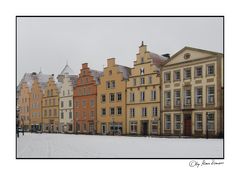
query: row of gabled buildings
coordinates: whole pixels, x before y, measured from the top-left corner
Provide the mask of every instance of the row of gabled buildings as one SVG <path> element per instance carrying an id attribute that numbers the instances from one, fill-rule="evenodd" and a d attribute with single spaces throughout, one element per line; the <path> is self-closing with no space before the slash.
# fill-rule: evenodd
<path id="1" fill-rule="evenodd" d="M 115 58 L 111 58 L 107 60 L 107 65 L 102 72 L 90 69 L 87 63 L 83 63 L 79 75 L 75 75 L 67 64 L 63 70 L 57 77 L 56 82 L 53 75 L 45 75 L 41 73 L 26 73 L 19 85 L 18 90 L 19 122 L 20 126 L 27 130 L 34 130 L 48 132 L 81 133 L 92 134 L 137 135 L 192 136 L 201 137 L 205 136 L 214 137 L 223 136 L 223 54 L 189 47 L 185 47 L 171 57 L 167 54 L 163 55 L 159 55 L 148 51 L 147 46 L 142 43 L 136 56 L 133 68 L 128 67 L 116 64 Z"/>

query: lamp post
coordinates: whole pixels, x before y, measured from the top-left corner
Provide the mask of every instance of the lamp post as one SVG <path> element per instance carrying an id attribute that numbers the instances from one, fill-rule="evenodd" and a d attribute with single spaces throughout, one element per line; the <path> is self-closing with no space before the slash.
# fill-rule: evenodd
<path id="1" fill-rule="evenodd" d="M 209 113 L 207 111 L 206 113 L 206 139 L 208 139 L 208 117 Z"/>

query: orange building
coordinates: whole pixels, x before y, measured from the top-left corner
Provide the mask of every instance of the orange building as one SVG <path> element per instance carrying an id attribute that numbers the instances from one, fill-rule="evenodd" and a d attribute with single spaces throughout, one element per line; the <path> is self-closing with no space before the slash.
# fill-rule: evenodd
<path id="1" fill-rule="evenodd" d="M 26 131 L 29 131 L 30 129 L 30 90 L 27 82 L 22 82 L 20 86 L 19 101 L 20 110 L 19 113 L 20 127 Z"/>
<path id="2" fill-rule="evenodd" d="M 102 74 L 102 72 L 94 70 L 92 70 L 89 68 L 87 63 L 84 63 L 81 70 L 78 78 L 77 85 L 74 89 L 74 94 L 73 98 L 74 102 L 74 120 L 75 132 L 78 133 L 88 133 L 92 134 L 96 133 L 97 105 L 97 85 L 99 82 L 99 78 Z"/>
<path id="3" fill-rule="evenodd" d="M 46 132 L 58 132 L 59 128 L 59 111 L 58 113 L 59 107 L 59 88 L 58 84 L 55 83 L 53 75 L 51 75 L 47 83 L 47 85 L 44 90 L 42 101 L 43 122 L 43 131 Z"/>
<path id="4" fill-rule="evenodd" d="M 33 82 L 30 95 L 30 120 L 31 130 L 34 131 L 42 131 L 42 103 L 43 91 L 47 84 L 47 83 L 49 76 L 49 75 L 42 74 L 41 71 L 40 73 L 36 75 L 35 73 L 33 76 Z"/>

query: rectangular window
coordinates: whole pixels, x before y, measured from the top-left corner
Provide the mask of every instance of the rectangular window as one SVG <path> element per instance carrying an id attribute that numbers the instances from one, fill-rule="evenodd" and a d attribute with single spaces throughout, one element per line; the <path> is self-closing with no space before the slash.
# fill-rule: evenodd
<path id="1" fill-rule="evenodd" d="M 191 79 L 191 68 L 185 68 L 184 71 L 184 79 L 186 80 L 187 79 Z"/>
<path id="2" fill-rule="evenodd" d="M 64 119 L 64 114 L 65 113 L 61 112 L 61 119 Z"/>
<path id="3" fill-rule="evenodd" d="M 106 114 L 106 108 L 102 108 L 101 113 L 102 116 L 105 116 Z"/>
<path id="4" fill-rule="evenodd" d="M 73 101 L 69 100 L 69 107 L 72 107 L 72 102 Z"/>
<path id="5" fill-rule="evenodd" d="M 142 117 L 146 117 L 147 115 L 147 108 L 145 107 L 143 108 L 142 109 Z"/>
<path id="6" fill-rule="evenodd" d="M 144 92 L 140 92 L 140 101 L 145 101 L 145 92 L 143 91 Z"/>
<path id="7" fill-rule="evenodd" d="M 210 86 L 208 87 L 207 88 L 207 104 L 214 104 L 214 86 Z"/>
<path id="8" fill-rule="evenodd" d="M 215 74 L 214 65 L 207 65 L 207 74 L 208 76 L 213 75 Z"/>
<path id="9" fill-rule="evenodd" d="M 175 114 L 174 116 L 175 126 L 175 130 L 180 130 L 181 128 L 181 115 L 179 114 Z"/>
<path id="10" fill-rule="evenodd" d="M 44 115 L 46 118 L 47 114 L 47 110 L 44 110 Z"/>
<path id="11" fill-rule="evenodd" d="M 117 107 L 117 115 L 121 115 L 122 113 L 122 107 Z"/>
<path id="12" fill-rule="evenodd" d="M 171 118 L 170 114 L 165 114 L 165 129 L 170 130 L 171 128 Z"/>
<path id="13" fill-rule="evenodd" d="M 135 117 L 135 108 L 130 108 L 130 116 L 131 118 Z"/>
<path id="14" fill-rule="evenodd" d="M 202 66 L 200 67 L 195 67 L 195 77 L 202 77 Z"/>
<path id="15" fill-rule="evenodd" d="M 106 96 L 105 95 L 101 95 L 101 102 L 106 102 Z"/>
<path id="16" fill-rule="evenodd" d="M 170 107 L 171 105 L 171 91 L 166 91 L 165 94 L 165 105 L 166 107 Z"/>
<path id="17" fill-rule="evenodd" d="M 208 112 L 206 113 L 207 117 L 207 121 L 208 125 L 207 124 L 208 128 L 208 131 L 213 131 L 215 127 L 214 126 L 214 113 L 212 112 Z"/>
<path id="18" fill-rule="evenodd" d="M 134 93 L 130 93 L 130 102 L 134 102 L 135 100 L 135 94 Z"/>
<path id="19" fill-rule="evenodd" d="M 136 86 L 136 78 L 134 78 L 133 81 L 133 86 Z"/>
<path id="20" fill-rule="evenodd" d="M 115 81 L 111 81 L 111 88 L 115 88 Z"/>
<path id="21" fill-rule="evenodd" d="M 142 77 L 140 79 L 140 84 L 143 85 L 145 84 L 145 79 L 146 78 Z"/>
<path id="22" fill-rule="evenodd" d="M 49 110 L 49 116 L 53 115 L 52 114 L 52 112 L 50 108 Z"/>
<path id="23" fill-rule="evenodd" d="M 151 93 L 151 100 L 154 101 L 156 100 L 156 95 L 157 97 L 156 92 L 156 90 L 152 90 Z"/>
<path id="24" fill-rule="evenodd" d="M 115 109 L 114 108 L 110 108 L 110 115 L 114 115 L 115 113 Z"/>
<path id="25" fill-rule="evenodd" d="M 90 114 L 90 119 L 92 119 L 93 121 L 94 117 L 94 111 L 91 111 Z"/>
<path id="26" fill-rule="evenodd" d="M 158 132 L 158 122 L 156 121 L 152 121 L 152 134 L 157 134 Z"/>
<path id="27" fill-rule="evenodd" d="M 51 103 L 51 99 L 49 99 L 49 106 L 53 105 Z"/>
<path id="28" fill-rule="evenodd" d="M 180 74 L 180 70 L 176 70 L 175 72 L 174 70 L 174 81 L 180 81 L 180 77 L 181 79 Z"/>
<path id="29" fill-rule="evenodd" d="M 110 93 L 110 102 L 113 102 L 114 101 L 114 97 L 115 97 L 114 93 Z"/>
<path id="30" fill-rule="evenodd" d="M 122 94 L 121 93 L 117 93 L 117 101 L 121 101 L 122 99 Z"/>
<path id="31" fill-rule="evenodd" d="M 45 100 L 45 106 L 47 106 L 47 100 Z"/>
<path id="32" fill-rule="evenodd" d="M 196 130 L 202 130 L 202 113 L 195 113 L 195 126 Z"/>
<path id="33" fill-rule="evenodd" d="M 191 105 L 191 90 L 189 89 L 185 89 L 185 94 L 184 92 L 185 95 L 184 100 L 184 104 L 187 105 Z"/>
<path id="34" fill-rule="evenodd" d="M 201 105 L 202 103 L 202 87 L 198 87 L 196 88 L 195 89 L 195 104 L 197 105 Z"/>
<path id="35" fill-rule="evenodd" d="M 93 107 L 94 107 L 94 100 L 92 100 L 94 99 L 90 100 L 90 106 Z"/>
<path id="36" fill-rule="evenodd" d="M 82 115 L 83 120 L 86 120 L 86 112 L 83 112 Z"/>
<path id="37" fill-rule="evenodd" d="M 170 82 L 171 80 L 171 73 L 169 72 L 165 72 L 164 75 L 164 82 Z"/>
<path id="38" fill-rule="evenodd" d="M 152 84 L 152 77 L 150 75 L 148 78 L 148 84 Z"/>
<path id="39" fill-rule="evenodd" d="M 82 100 L 82 105 L 85 109 L 86 107 L 86 100 Z"/>
<path id="40" fill-rule="evenodd" d="M 72 112 L 70 110 L 69 115 L 69 119 L 72 119 Z"/>
<path id="41" fill-rule="evenodd" d="M 53 100 L 53 105 L 55 105 L 55 97 Z"/>
<path id="42" fill-rule="evenodd" d="M 175 100 L 174 105 L 176 106 L 180 106 L 181 104 L 180 97 L 181 99 L 180 94 L 180 90 L 175 90 L 174 93 L 174 98 Z"/>
<path id="43" fill-rule="evenodd" d="M 61 101 L 61 107 L 64 107 L 64 103 L 65 102 Z"/>
<path id="44" fill-rule="evenodd" d="M 110 81 L 107 81 L 106 84 L 106 89 L 108 89 L 112 86 L 110 86 Z"/>
<path id="45" fill-rule="evenodd" d="M 152 110 L 152 116 L 154 117 L 158 116 L 158 108 L 157 107 L 153 107 Z"/>
<path id="46" fill-rule="evenodd" d="M 57 109 L 54 109 L 54 116 L 57 116 Z"/>
<path id="47" fill-rule="evenodd" d="M 132 134 L 136 134 L 137 132 L 137 122 L 135 121 L 131 121 L 130 124 L 130 133 Z"/>

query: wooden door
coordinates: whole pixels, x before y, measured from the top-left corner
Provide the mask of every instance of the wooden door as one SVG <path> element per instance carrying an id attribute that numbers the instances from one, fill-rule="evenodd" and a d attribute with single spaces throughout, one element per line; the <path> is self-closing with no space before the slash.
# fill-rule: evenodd
<path id="1" fill-rule="evenodd" d="M 184 114 L 184 135 L 187 136 L 191 136 L 192 134 L 192 127 L 190 126 L 192 126 L 191 122 L 192 124 L 191 119 L 191 114 Z"/>

